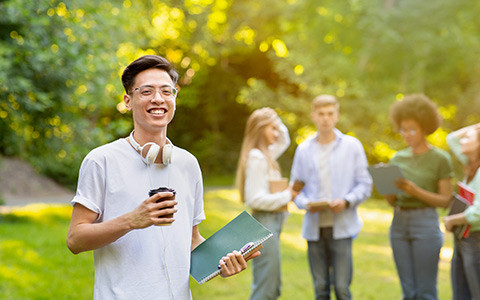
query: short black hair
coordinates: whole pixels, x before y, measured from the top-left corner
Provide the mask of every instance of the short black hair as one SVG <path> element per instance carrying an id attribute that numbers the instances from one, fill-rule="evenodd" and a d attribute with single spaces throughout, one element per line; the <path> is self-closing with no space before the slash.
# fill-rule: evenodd
<path id="1" fill-rule="evenodd" d="M 145 70 L 153 68 L 157 68 L 163 70 L 168 73 L 175 86 L 177 83 L 179 76 L 177 72 L 169 61 L 162 57 L 157 55 L 146 55 L 137 59 L 128 65 L 125 69 L 122 75 L 121 79 L 126 93 L 129 93 L 134 83 L 136 76 L 141 72 Z"/>
<path id="2" fill-rule="evenodd" d="M 426 96 L 423 94 L 411 94 L 405 96 L 403 100 L 396 102 L 391 106 L 389 116 L 397 131 L 400 127 L 400 123 L 404 120 L 412 119 L 417 122 L 425 134 L 429 135 L 436 131 L 440 126 L 442 122 L 442 118 L 438 111 L 436 104 Z"/>

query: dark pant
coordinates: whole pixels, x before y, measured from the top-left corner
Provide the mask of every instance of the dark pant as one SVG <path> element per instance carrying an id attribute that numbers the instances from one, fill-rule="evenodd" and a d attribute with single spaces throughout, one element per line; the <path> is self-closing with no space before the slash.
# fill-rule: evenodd
<path id="1" fill-rule="evenodd" d="M 453 300 L 461 300 L 480 299 L 480 232 L 471 232 L 467 238 L 455 239 L 454 252 L 452 259 L 451 273 L 453 294 Z"/>
<path id="2" fill-rule="evenodd" d="M 438 215 L 435 208 L 422 208 L 424 209 L 400 210 L 395 211 L 390 230 L 390 237 L 391 245 L 396 266 L 401 285 L 404 300 L 414 300 L 418 299 L 433 300 L 438 299 L 437 292 L 437 279 L 439 256 L 443 241 L 443 238 L 439 226 Z"/>
<path id="3" fill-rule="evenodd" d="M 330 286 L 333 284 L 337 300 L 351 299 L 350 286 L 352 279 L 353 266 L 352 261 L 352 238 L 338 239 L 333 239 L 333 232 L 332 227 L 320 229 L 320 234 L 319 241 L 308 241 L 308 255 L 311 273 L 313 278 L 315 290 L 315 299 L 320 300 L 325 300 L 330 299 Z"/>
<path id="4" fill-rule="evenodd" d="M 255 218 L 273 233 L 272 237 L 263 243 L 262 254 L 257 258 L 253 259 L 253 279 L 250 300 L 273 300 L 278 298 L 281 293 L 281 264 L 280 241 L 280 236 L 282 228 L 286 215 L 284 212 L 254 212 L 253 217 Z"/>

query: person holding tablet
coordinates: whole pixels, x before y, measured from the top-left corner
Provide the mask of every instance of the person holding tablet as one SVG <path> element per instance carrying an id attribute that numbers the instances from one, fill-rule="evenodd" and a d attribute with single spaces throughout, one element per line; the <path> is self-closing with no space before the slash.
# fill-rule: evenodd
<path id="1" fill-rule="evenodd" d="M 404 97 L 402 101 L 396 102 L 391 106 L 389 116 L 394 126 L 401 134 L 408 147 L 397 152 L 389 163 L 399 166 L 405 178 L 397 180 L 396 185 L 402 192 L 394 195 L 385 195 L 388 202 L 395 207 L 394 214 L 390 230 L 390 238 L 394 259 L 401 284 L 404 299 L 438 299 L 437 290 L 437 279 L 439 256 L 443 242 L 436 207 L 447 207 L 451 198 L 453 170 L 450 155 L 445 151 L 431 145 L 427 140 L 427 136 L 433 133 L 440 125 L 442 120 L 435 104 L 426 96 L 422 94 L 412 94 Z"/>

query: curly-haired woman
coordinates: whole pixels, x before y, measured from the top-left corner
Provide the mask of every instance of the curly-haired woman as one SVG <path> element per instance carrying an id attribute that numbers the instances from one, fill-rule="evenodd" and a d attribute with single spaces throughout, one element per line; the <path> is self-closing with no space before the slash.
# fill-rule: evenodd
<path id="1" fill-rule="evenodd" d="M 435 103 L 423 94 L 412 94 L 404 97 L 402 101 L 395 102 L 390 109 L 390 118 L 394 126 L 402 136 L 408 147 L 397 152 L 389 163 L 399 166 L 405 178 L 397 181 L 397 186 L 402 192 L 395 195 L 386 195 L 388 202 L 395 207 L 394 214 L 390 230 L 390 240 L 394 258 L 403 293 L 403 299 L 438 299 L 437 292 L 437 279 L 439 256 L 443 241 L 436 207 L 447 207 L 452 193 L 452 186 L 451 181 L 453 174 L 451 158 L 447 152 L 431 145 L 427 140 L 427 136 L 433 133 L 440 125 L 442 120 Z"/>

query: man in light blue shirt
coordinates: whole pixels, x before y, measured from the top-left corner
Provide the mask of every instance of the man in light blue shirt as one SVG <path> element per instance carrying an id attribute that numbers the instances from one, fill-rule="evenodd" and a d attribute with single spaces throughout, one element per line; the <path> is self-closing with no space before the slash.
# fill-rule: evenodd
<path id="1" fill-rule="evenodd" d="M 307 210 L 303 220 L 302 234 L 308 243 L 308 253 L 310 268 L 314 283 L 316 299 L 330 299 L 330 284 L 334 286 L 336 298 L 340 300 L 351 299 L 350 286 L 353 271 L 352 254 L 352 240 L 361 230 L 363 223 L 357 213 L 357 206 L 368 198 L 371 194 L 372 180 L 367 170 L 368 163 L 362 144 L 356 138 L 344 134 L 335 128 L 339 118 L 339 105 L 335 97 L 328 95 L 320 95 L 313 100 L 311 117 L 317 129 L 316 133 L 298 146 L 295 153 L 291 174 L 292 181 L 299 180 L 306 184 L 295 200 L 296 205 L 301 209 Z M 321 203 L 326 205 L 317 205 Z"/>

